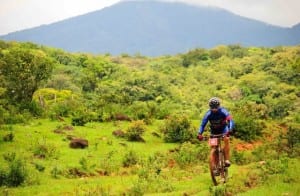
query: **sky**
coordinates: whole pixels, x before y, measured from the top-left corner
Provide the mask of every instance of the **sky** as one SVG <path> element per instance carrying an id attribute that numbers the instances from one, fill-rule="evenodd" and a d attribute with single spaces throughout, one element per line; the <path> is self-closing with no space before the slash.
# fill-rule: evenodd
<path id="1" fill-rule="evenodd" d="M 3 35 L 12 32 L 38 26 L 45 24 L 49 24 L 72 17 L 80 15 L 93 11 L 102 9 L 105 7 L 109 6 L 124 0 L 0 0 L 0 35 Z M 296 24 L 300 23 L 300 0 L 162 0 L 165 1 L 178 1 L 195 5 L 216 6 L 230 11 L 236 14 L 265 22 L 271 24 L 284 27 L 291 27 Z"/>

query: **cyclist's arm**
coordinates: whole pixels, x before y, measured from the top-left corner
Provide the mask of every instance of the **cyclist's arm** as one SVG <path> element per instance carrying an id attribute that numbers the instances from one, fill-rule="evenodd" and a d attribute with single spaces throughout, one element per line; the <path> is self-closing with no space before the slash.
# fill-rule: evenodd
<path id="1" fill-rule="evenodd" d="M 232 131 L 234 127 L 234 122 L 231 116 L 229 122 L 228 120 L 228 125 L 229 131 Z"/>
<path id="2" fill-rule="evenodd" d="M 221 110 L 225 116 L 225 120 L 228 124 L 227 125 L 230 132 L 234 127 L 234 122 L 231 115 L 230 114 L 225 108 L 221 108 L 223 109 Z"/>
<path id="3" fill-rule="evenodd" d="M 234 126 L 234 122 L 231 115 L 230 116 L 229 112 L 225 109 L 223 110 L 226 117 L 226 121 L 228 124 L 227 125 L 230 132 L 232 130 Z"/>
<path id="4" fill-rule="evenodd" d="M 208 122 L 208 118 L 210 113 L 210 111 L 208 111 L 203 118 L 200 126 L 199 129 L 198 133 L 201 134 L 204 132 L 205 127 Z"/>

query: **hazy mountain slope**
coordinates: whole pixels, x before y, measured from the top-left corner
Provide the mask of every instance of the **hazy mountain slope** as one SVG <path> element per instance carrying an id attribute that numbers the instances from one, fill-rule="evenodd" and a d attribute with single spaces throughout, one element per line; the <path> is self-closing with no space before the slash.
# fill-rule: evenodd
<path id="1" fill-rule="evenodd" d="M 151 56 L 184 52 L 190 49 L 198 47 L 208 48 L 223 44 L 241 44 L 245 46 L 261 46 L 294 45 L 300 42 L 299 26 L 295 26 L 293 29 L 277 27 L 261 22 L 238 16 L 222 9 L 192 6 L 181 3 L 170 3 L 154 1 L 131 1 L 129 2 L 122 2 L 98 11 L 76 17 L 59 22 L 30 29 L 9 34 L 0 38 L 6 40 L 28 41 L 60 48 L 70 51 L 79 51 L 97 53 L 109 53 L 114 54 L 127 53 L 132 54 L 139 53 Z"/>

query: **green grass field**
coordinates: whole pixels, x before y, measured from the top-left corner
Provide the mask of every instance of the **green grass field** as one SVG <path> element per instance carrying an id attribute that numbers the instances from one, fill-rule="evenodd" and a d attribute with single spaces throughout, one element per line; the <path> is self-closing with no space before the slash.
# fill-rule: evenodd
<path id="1" fill-rule="evenodd" d="M 180 144 L 165 143 L 161 137 L 155 136 L 153 132 L 160 134 L 159 129 L 162 122 L 158 120 L 148 127 L 143 136 L 145 142 L 130 142 L 125 139 L 116 137 L 111 133 L 116 130 L 126 130 L 130 122 L 89 123 L 84 126 L 70 126 L 68 119 L 64 122 L 45 120 L 35 120 L 24 125 L 10 125 L 1 127 L 0 134 L 0 162 L 2 171 L 8 171 L 12 163 L 8 161 L 14 157 L 22 162 L 26 172 L 26 179 L 19 187 L 5 186 L 0 187 L 0 195 L 125 195 L 231 195 L 300 195 L 300 160 L 287 158 L 263 163 L 251 160 L 244 164 L 235 164 L 234 160 L 230 171 L 229 182 L 225 185 L 214 187 L 210 178 L 207 161 L 196 160 L 189 154 L 189 150 L 200 145 L 202 149 L 207 144 L 186 144 L 187 149 L 180 148 Z M 88 139 L 89 147 L 85 149 L 71 149 L 67 137 L 71 135 L 75 137 Z M 137 156 L 128 160 L 136 160 L 136 163 L 125 168 L 124 160 L 130 151 Z M 4 136 L 13 132 L 13 141 L 4 141 Z M 233 139 L 233 147 L 240 141 Z M 179 148 L 177 152 L 169 152 Z M 55 130 L 62 130 L 56 134 Z"/>

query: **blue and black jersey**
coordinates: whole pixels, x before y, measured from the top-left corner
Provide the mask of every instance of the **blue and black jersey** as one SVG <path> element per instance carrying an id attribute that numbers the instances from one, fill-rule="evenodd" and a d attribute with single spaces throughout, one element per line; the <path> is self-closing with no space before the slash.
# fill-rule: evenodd
<path id="1" fill-rule="evenodd" d="M 213 134 L 218 134 L 225 133 L 228 131 L 233 129 L 234 124 L 231 116 L 227 110 L 225 108 L 221 107 L 219 108 L 218 108 L 217 112 L 212 112 L 211 110 L 207 111 L 203 119 L 199 129 L 199 133 L 202 134 L 207 123 L 210 122 L 210 127 L 212 135 Z"/>

